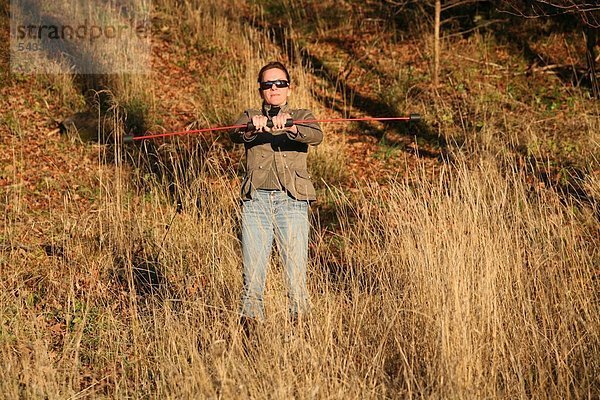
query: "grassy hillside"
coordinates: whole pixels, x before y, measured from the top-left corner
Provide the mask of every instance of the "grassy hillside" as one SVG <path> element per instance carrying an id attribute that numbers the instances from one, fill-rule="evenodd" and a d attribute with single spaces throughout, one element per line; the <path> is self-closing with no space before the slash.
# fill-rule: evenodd
<path id="1" fill-rule="evenodd" d="M 432 61 L 431 20 L 426 7 L 401 7 L 391 2 L 154 0 L 152 7 L 152 73 L 99 76 L 11 74 L 7 45 L 0 47 L 0 203 L 4 219 L 0 242 L 0 398 L 596 398 L 600 396 L 599 246 L 600 242 L 600 123 L 598 104 L 584 84 L 575 85 L 561 68 L 568 63 L 576 75 L 584 63 L 578 33 L 554 26 L 552 20 L 523 20 L 496 14 L 492 8 L 468 8 L 449 16 L 442 48 L 441 86 L 431 85 Z M 238 195 L 244 152 L 217 132 L 123 146 L 122 135 L 189 129 L 230 123 L 245 108 L 259 104 L 254 77 L 262 64 L 275 58 L 290 65 L 294 88 L 292 104 L 313 109 L 318 117 L 402 115 L 418 111 L 424 119 L 419 124 L 324 124 L 325 141 L 308 155 L 320 199 L 312 206 L 309 281 L 314 311 L 300 328 L 288 321 L 281 263 L 274 253 L 266 294 L 267 317 L 254 344 L 245 346 L 237 312 L 242 284 Z M 79 111 L 93 118 L 91 133 L 58 130 L 58 122 Z M 0 43 L 8 43 L 9 7 L 0 5 Z M 478 29 L 465 22 L 482 21 Z"/>

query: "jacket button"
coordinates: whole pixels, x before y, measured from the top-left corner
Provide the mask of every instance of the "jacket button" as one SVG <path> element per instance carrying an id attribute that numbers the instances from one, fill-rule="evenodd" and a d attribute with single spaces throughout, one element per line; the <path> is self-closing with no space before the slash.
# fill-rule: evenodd
<path id="1" fill-rule="evenodd" d="M 286 157 L 286 154 L 284 154 L 283 157 Z"/>
<path id="2" fill-rule="evenodd" d="M 259 166 L 260 169 L 264 168 L 262 167 L 264 166 Z"/>

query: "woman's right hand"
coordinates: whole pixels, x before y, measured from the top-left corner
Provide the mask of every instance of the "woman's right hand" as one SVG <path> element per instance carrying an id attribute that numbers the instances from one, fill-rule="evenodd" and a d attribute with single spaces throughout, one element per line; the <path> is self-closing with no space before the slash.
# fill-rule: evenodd
<path id="1" fill-rule="evenodd" d="M 262 115 L 257 115 L 252 117 L 252 124 L 254 125 L 255 129 L 256 132 L 263 131 L 267 131 L 267 123 L 268 119 L 266 116 Z"/>

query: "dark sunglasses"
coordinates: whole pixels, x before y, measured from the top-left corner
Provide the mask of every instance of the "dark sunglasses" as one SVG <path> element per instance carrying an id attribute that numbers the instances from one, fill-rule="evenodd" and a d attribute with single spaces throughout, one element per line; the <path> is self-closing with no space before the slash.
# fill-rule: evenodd
<path id="1" fill-rule="evenodd" d="M 259 87 L 260 85 L 260 90 L 267 90 L 271 89 L 274 85 L 278 88 L 284 88 L 289 87 L 289 82 L 286 80 L 276 80 L 272 81 L 268 81 L 260 82 Z"/>

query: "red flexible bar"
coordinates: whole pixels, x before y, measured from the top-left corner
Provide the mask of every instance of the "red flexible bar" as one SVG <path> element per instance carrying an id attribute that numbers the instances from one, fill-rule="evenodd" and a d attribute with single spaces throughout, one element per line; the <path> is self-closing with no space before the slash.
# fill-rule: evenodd
<path id="1" fill-rule="evenodd" d="M 312 120 L 298 120 L 294 121 L 294 124 L 310 123 L 335 123 L 339 122 L 362 121 L 416 121 L 420 120 L 420 114 L 411 114 L 410 116 L 398 117 L 373 117 L 351 118 L 314 119 Z M 194 130 L 190 130 L 175 132 L 171 132 L 159 134 L 152 134 L 141 136 L 126 136 L 124 139 L 125 142 L 174 136 L 179 136 L 196 133 L 236 129 L 248 127 L 246 125 L 230 125 L 232 126 L 213 127 Z"/>

